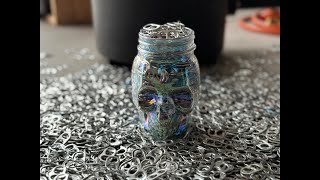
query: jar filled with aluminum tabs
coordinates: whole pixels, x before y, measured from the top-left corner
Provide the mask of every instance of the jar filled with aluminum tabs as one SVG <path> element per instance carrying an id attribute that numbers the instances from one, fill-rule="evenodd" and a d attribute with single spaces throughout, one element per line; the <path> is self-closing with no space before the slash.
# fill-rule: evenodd
<path id="1" fill-rule="evenodd" d="M 188 134 L 190 125 L 191 113 L 198 102 L 200 87 L 200 73 L 198 61 L 194 54 L 196 46 L 194 43 L 194 31 L 183 24 L 179 22 L 174 22 L 161 25 L 155 24 L 147 24 L 139 31 L 139 38 L 138 53 L 133 62 L 131 78 L 132 78 L 132 93 L 133 101 L 138 110 L 140 119 L 146 131 L 148 131 L 154 140 L 162 140 L 183 137 Z"/>

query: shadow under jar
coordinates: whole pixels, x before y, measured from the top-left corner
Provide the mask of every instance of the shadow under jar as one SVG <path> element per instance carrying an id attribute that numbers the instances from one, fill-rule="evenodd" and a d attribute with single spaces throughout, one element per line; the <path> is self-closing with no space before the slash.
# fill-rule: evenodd
<path id="1" fill-rule="evenodd" d="M 163 25 L 153 24 L 149 24 L 143 27 L 139 33 L 139 38 L 138 53 L 134 60 L 132 68 L 132 93 L 133 101 L 139 112 L 139 117 L 145 128 L 150 134 L 154 140 L 162 140 L 172 138 L 184 137 L 188 131 L 189 124 L 191 117 L 191 112 L 198 102 L 200 81 L 200 72 L 197 57 L 193 54 L 196 47 L 194 43 L 194 31 L 186 27 L 181 23 L 177 22 L 175 23 L 168 23 Z"/>

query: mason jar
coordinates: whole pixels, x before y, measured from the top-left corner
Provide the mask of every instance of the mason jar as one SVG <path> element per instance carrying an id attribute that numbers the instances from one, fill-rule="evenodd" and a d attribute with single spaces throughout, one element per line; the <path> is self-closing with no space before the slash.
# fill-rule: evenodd
<path id="1" fill-rule="evenodd" d="M 193 30 L 184 26 L 181 22 L 169 23 L 163 25 L 153 24 L 149 24 L 143 27 L 139 32 L 138 45 L 138 53 L 135 58 L 133 63 L 131 75 L 132 83 L 132 95 L 133 101 L 139 112 L 139 118 L 145 129 L 149 132 L 153 139 L 160 140 L 182 137 L 186 135 L 190 126 L 191 112 L 198 103 L 200 80 L 200 72 L 197 57 L 193 54 L 196 47 L 194 40 L 195 36 Z"/>

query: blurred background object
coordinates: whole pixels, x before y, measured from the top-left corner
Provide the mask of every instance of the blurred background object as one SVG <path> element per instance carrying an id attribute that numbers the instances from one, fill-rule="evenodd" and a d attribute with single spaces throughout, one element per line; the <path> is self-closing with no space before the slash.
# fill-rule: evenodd
<path id="1" fill-rule="evenodd" d="M 91 16 L 91 7 L 90 0 L 50 0 L 50 8 L 51 14 L 47 16 L 47 19 L 50 24 L 56 25 L 77 24 L 90 24 L 92 19 Z"/>
<path id="2" fill-rule="evenodd" d="M 49 23 L 55 25 L 78 24 L 89 24 L 93 21 L 96 34 L 96 45 L 99 52 L 112 63 L 130 66 L 136 53 L 137 39 L 139 30 L 142 26 L 151 22 L 161 24 L 167 22 L 180 21 L 194 30 L 196 34 L 195 42 L 197 46 L 196 55 L 199 59 L 199 64 L 215 64 L 223 48 L 225 25 L 225 18 L 227 14 L 234 14 L 238 8 L 280 6 L 280 0 L 206 0 L 202 1 L 186 0 L 162 0 L 158 3 L 148 0 L 133 1 L 121 0 L 90 0 L 72 0 L 50 0 L 48 8 L 48 1 L 42 0 L 40 3 L 40 15 L 51 13 L 46 17 Z M 251 23 L 247 17 L 240 22 L 241 26 L 247 29 L 257 31 L 262 31 L 260 26 Z M 275 31 L 271 27 L 263 27 L 264 32 Z"/>
<path id="3" fill-rule="evenodd" d="M 237 8 L 242 8 L 255 6 L 260 7 L 279 5 L 280 1 L 264 0 L 249 1 L 243 0 L 206 0 L 202 1 L 186 0 L 162 0 L 158 3 L 148 0 L 133 1 L 119 0 L 91 0 L 94 26 L 96 34 L 97 48 L 102 55 L 110 59 L 111 63 L 131 65 L 133 57 L 135 56 L 137 43 L 136 41 L 139 30 L 144 24 L 153 23 L 162 24 L 166 22 L 180 21 L 195 31 L 195 42 L 197 46 L 195 53 L 199 60 L 199 64 L 215 64 L 223 47 L 225 24 L 225 18 L 227 14 L 234 13 Z"/>
<path id="4" fill-rule="evenodd" d="M 76 48 L 81 50 L 88 48 L 94 53 L 95 58 L 102 62 L 110 62 L 116 64 L 123 64 L 130 67 L 137 50 L 137 41 L 139 28 L 150 21 L 155 23 L 179 20 L 196 31 L 196 40 L 197 48 L 195 52 L 199 60 L 200 65 L 210 64 L 214 65 L 218 59 L 224 61 L 224 56 L 233 56 L 240 53 L 245 54 L 261 52 L 266 48 L 272 49 L 273 46 L 279 47 L 279 37 L 266 34 L 254 33 L 243 29 L 237 25 L 240 19 L 269 7 L 273 8 L 280 4 L 280 1 L 270 0 L 271 1 L 237 0 L 206 0 L 199 2 L 188 0 L 183 1 L 179 0 L 171 2 L 165 0 L 160 3 L 150 3 L 146 0 L 135 1 L 115 0 L 81 0 L 42 0 L 40 3 L 40 16 L 43 17 L 40 21 L 40 50 L 52 54 L 47 63 L 53 62 L 57 64 L 67 60 L 63 58 L 65 49 Z M 77 61 L 75 68 L 87 65 L 85 61 Z"/>
<path id="5" fill-rule="evenodd" d="M 254 13 L 250 16 L 247 16 L 239 20 L 239 26 L 247 30 L 263 33 L 278 34 L 280 34 L 280 8 L 265 8 Z"/>
<path id="6" fill-rule="evenodd" d="M 40 0 L 40 17 L 42 17 L 48 14 L 49 12 L 49 0 Z"/>

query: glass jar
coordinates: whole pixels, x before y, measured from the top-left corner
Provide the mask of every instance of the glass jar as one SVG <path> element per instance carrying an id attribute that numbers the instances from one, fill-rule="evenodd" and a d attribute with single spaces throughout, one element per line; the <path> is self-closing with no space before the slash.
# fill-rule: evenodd
<path id="1" fill-rule="evenodd" d="M 164 139 L 181 137 L 187 134 L 192 111 L 198 102 L 200 87 L 200 72 L 197 57 L 193 54 L 196 47 L 194 43 L 194 31 L 179 23 L 168 23 L 164 25 L 149 24 L 139 31 L 139 38 L 138 53 L 133 62 L 131 77 L 132 81 L 132 95 L 133 101 L 139 112 L 139 117 L 145 128 L 155 140 L 164 140 Z"/>

